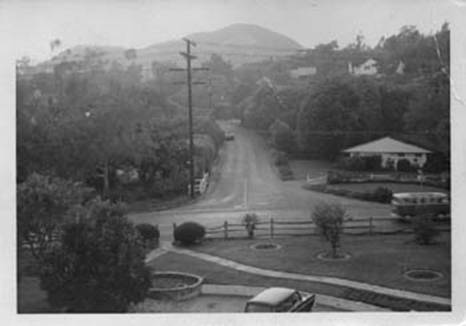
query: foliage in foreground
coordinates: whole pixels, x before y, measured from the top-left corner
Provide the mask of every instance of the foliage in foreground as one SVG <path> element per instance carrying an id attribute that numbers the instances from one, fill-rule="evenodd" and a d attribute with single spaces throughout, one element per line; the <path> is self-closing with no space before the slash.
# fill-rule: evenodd
<path id="1" fill-rule="evenodd" d="M 33 173 L 26 181 L 18 185 L 17 190 L 17 220 L 18 246 L 24 241 L 27 244 L 33 255 L 37 260 L 41 260 L 45 252 L 52 245 L 52 241 L 54 236 L 69 216 L 71 209 L 78 206 L 91 194 L 91 190 L 71 181 L 66 180 L 56 177 L 51 177 Z"/>
<path id="2" fill-rule="evenodd" d="M 314 209 L 312 213 L 312 219 L 319 231 L 323 236 L 326 241 L 330 243 L 332 252 L 332 257 L 337 259 L 338 255 L 337 250 L 340 246 L 340 236 L 342 232 L 343 228 L 342 228 L 345 216 L 346 216 L 346 211 L 341 205 L 337 204 L 319 203 Z"/>
<path id="3" fill-rule="evenodd" d="M 67 224 L 62 236 L 60 245 L 54 247 L 46 255 L 41 268 L 41 286 L 47 293 L 48 300 L 52 306 L 62 308 L 69 312 L 125 312 L 130 304 L 143 301 L 150 286 L 150 272 L 144 261 L 144 250 L 139 235 L 131 223 L 124 217 L 122 206 L 98 199 L 89 203 L 81 212 L 79 221 Z"/>

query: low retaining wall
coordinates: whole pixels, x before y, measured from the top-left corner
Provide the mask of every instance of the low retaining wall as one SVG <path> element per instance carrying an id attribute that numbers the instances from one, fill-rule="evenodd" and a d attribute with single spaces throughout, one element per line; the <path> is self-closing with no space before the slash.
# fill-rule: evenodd
<path id="1" fill-rule="evenodd" d="M 170 280 L 175 282 L 178 281 L 180 282 L 171 287 L 160 287 L 154 286 L 149 289 L 149 297 L 156 299 L 166 299 L 179 301 L 186 300 L 190 299 L 197 296 L 201 293 L 201 289 L 203 281 L 202 277 L 192 274 L 177 272 L 156 272 L 152 274 L 154 280 L 157 278 Z"/>

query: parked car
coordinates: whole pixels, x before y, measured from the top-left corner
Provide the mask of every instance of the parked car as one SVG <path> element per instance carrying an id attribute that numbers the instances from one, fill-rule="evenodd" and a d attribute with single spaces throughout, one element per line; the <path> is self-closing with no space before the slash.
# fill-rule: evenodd
<path id="1" fill-rule="evenodd" d="M 225 139 L 228 141 L 234 140 L 235 136 L 233 132 L 226 132 L 225 135 Z"/>
<path id="2" fill-rule="evenodd" d="M 439 192 L 411 192 L 409 193 L 397 193 L 393 194 L 391 203 L 392 209 L 392 216 L 400 218 L 404 220 L 408 220 L 417 215 L 431 214 L 438 219 L 446 219 L 450 217 L 450 202 L 447 194 Z"/>
<path id="3" fill-rule="evenodd" d="M 310 312 L 314 306 L 315 300 L 315 294 L 299 291 L 293 289 L 277 287 L 269 288 L 261 292 L 248 301 L 245 306 L 245 312 Z"/>

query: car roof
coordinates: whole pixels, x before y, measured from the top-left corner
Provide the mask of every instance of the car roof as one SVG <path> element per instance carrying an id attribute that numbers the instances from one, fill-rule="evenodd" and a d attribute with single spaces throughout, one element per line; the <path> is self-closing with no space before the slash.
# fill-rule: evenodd
<path id="1" fill-rule="evenodd" d="M 394 193 L 393 196 L 395 198 L 405 198 L 430 197 L 446 197 L 448 196 L 444 193 L 440 192 L 408 192 L 404 193 Z"/>
<path id="2" fill-rule="evenodd" d="M 269 305 L 274 306 L 280 303 L 285 300 L 293 294 L 296 291 L 288 288 L 275 287 L 269 288 L 261 292 L 247 302 L 251 303 L 255 303 Z"/>

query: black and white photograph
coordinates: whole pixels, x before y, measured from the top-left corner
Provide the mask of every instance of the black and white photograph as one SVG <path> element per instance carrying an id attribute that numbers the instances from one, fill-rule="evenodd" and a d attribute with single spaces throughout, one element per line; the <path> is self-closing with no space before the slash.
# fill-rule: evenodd
<path id="1" fill-rule="evenodd" d="M 0 1 L 0 24 L 3 36 L 2 65 L 2 81 L 9 114 L 2 123 L 10 161 L 1 175 L 6 184 L 2 202 L 3 231 L 9 283 L 4 298 L 10 298 L 11 322 L 48 326 L 47 318 L 61 318 L 61 324 L 82 317 L 75 325 L 131 317 L 125 323 L 175 324 L 236 325 L 257 321 L 262 325 L 322 322 L 346 325 L 370 317 L 365 323 L 386 324 L 409 322 L 427 325 L 448 321 L 452 325 L 465 323 L 462 234 L 465 229 L 461 189 L 466 180 L 466 151 L 462 127 L 465 115 L 466 35 L 456 23 L 466 16 L 466 1 L 336 0 L 189 0 L 6 1 Z"/>

